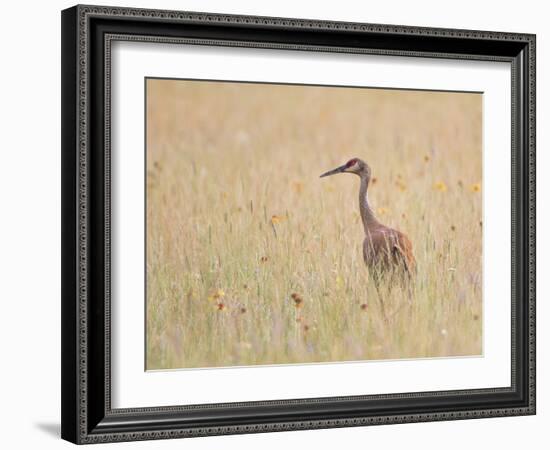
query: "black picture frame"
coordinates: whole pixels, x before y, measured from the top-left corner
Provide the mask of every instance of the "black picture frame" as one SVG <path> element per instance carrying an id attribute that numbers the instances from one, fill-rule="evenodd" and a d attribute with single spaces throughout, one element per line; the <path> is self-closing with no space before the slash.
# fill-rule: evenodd
<path id="1" fill-rule="evenodd" d="M 78 444 L 89 443 L 352 426 L 535 414 L 535 35 L 525 34 L 244 16 L 78 5 L 62 12 L 62 438 Z M 110 397 L 111 356 L 110 351 L 110 131 L 109 112 L 110 90 L 110 43 L 114 40 L 139 40 L 151 42 L 192 42 L 203 45 L 213 45 L 323 51 L 510 62 L 512 69 L 512 211 L 512 339 L 511 343 L 512 361 L 511 386 L 484 389 L 253 402 L 126 409 L 112 409 Z"/>

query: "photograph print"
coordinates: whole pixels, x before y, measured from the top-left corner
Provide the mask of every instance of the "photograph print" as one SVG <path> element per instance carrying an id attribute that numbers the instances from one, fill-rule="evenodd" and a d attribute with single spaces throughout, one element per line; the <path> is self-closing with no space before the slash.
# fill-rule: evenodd
<path id="1" fill-rule="evenodd" d="M 145 364 L 147 370 L 185 369 L 483 356 L 483 324 L 482 93 L 149 78 L 145 80 L 146 237 Z"/>

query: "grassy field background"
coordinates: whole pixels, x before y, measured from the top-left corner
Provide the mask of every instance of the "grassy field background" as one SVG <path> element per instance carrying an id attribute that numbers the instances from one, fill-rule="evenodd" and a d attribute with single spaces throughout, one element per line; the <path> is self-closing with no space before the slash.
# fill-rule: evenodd
<path id="1" fill-rule="evenodd" d="M 482 354 L 482 95 L 476 94 L 164 80 L 147 80 L 147 230 L 146 367 L 155 369 L 475 355 Z M 369 162 L 374 176 L 368 195 L 380 221 L 406 233 L 412 240 L 418 268 L 411 307 L 400 287 L 383 295 L 389 320 L 383 321 L 376 293 L 362 259 L 363 228 L 358 212 L 359 178 L 347 173 L 319 180 L 319 174 L 342 164 L 354 156 Z"/>

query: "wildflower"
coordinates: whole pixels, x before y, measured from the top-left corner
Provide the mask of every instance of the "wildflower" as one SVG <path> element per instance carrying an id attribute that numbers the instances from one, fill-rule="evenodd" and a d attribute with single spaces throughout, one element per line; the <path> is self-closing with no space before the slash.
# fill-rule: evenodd
<path id="1" fill-rule="evenodd" d="M 304 184 L 300 182 L 293 182 L 292 185 L 293 190 L 298 194 L 301 194 L 303 190 Z"/>
<path id="2" fill-rule="evenodd" d="M 376 184 L 378 180 L 377 181 L 377 177 L 372 177 L 371 180 L 371 184 Z"/>
<path id="3" fill-rule="evenodd" d="M 296 308 L 301 308 L 303 305 L 303 301 L 302 297 L 298 294 L 297 293 L 293 293 L 292 295 L 291 293 L 291 297 L 294 302 Z"/>
<path id="4" fill-rule="evenodd" d="M 217 303 L 217 309 L 218 311 L 222 311 L 226 309 L 226 308 L 225 304 L 221 303 Z"/>
<path id="5" fill-rule="evenodd" d="M 309 325 L 305 324 L 303 327 L 304 331 L 305 332 L 309 331 L 310 328 Z"/>
<path id="6" fill-rule="evenodd" d="M 221 192 L 221 195 L 220 193 L 222 199 L 224 200 L 228 199 L 229 195 L 228 193 L 224 191 L 225 192 Z"/>
<path id="7" fill-rule="evenodd" d="M 285 218 L 287 217 L 283 216 L 273 215 L 271 218 L 271 222 L 273 225 L 278 224 L 287 219 Z"/>
<path id="8" fill-rule="evenodd" d="M 406 190 L 407 188 L 405 183 L 401 180 L 399 180 L 395 182 L 395 184 L 401 192 L 407 191 Z"/>
<path id="9" fill-rule="evenodd" d="M 451 227 L 451 231 L 455 231 L 456 229 L 455 225 L 451 225 L 450 229 Z"/>
<path id="10" fill-rule="evenodd" d="M 475 183 L 470 186 L 470 190 L 473 192 L 480 192 L 481 190 L 481 183 Z"/>
<path id="11" fill-rule="evenodd" d="M 245 307 L 241 307 L 239 311 L 240 311 L 241 314 L 243 314 L 247 312 L 247 309 Z"/>
<path id="12" fill-rule="evenodd" d="M 225 292 L 221 289 L 218 289 L 208 296 L 208 299 L 211 301 L 216 301 L 224 297 L 225 296 Z"/>
<path id="13" fill-rule="evenodd" d="M 442 329 L 441 331 L 441 335 L 444 336 L 446 336 L 448 333 L 446 329 Z"/>
<path id="14" fill-rule="evenodd" d="M 335 283 L 336 281 L 336 285 L 338 288 L 342 288 L 344 285 L 344 279 L 339 275 L 337 275 L 336 278 Z"/>
<path id="15" fill-rule="evenodd" d="M 267 256 L 263 256 L 260 258 L 260 262 L 262 263 L 266 263 L 267 262 L 269 258 Z"/>
<path id="16" fill-rule="evenodd" d="M 435 183 L 434 182 L 433 189 L 441 192 L 446 192 L 447 190 L 447 186 L 443 181 L 439 181 Z"/>
<path id="17" fill-rule="evenodd" d="M 430 156 L 427 154 L 424 155 L 424 160 L 426 163 L 430 161 Z"/>
<path id="18" fill-rule="evenodd" d="M 389 213 L 389 209 L 384 207 L 381 207 L 377 208 L 377 213 L 382 216 L 388 213 Z"/>
<path id="19" fill-rule="evenodd" d="M 458 181 L 457 183 L 460 188 L 463 188 L 463 182 L 462 180 L 458 180 Z"/>
<path id="20" fill-rule="evenodd" d="M 360 305 L 361 310 L 366 311 L 368 307 L 367 303 L 364 303 Z"/>

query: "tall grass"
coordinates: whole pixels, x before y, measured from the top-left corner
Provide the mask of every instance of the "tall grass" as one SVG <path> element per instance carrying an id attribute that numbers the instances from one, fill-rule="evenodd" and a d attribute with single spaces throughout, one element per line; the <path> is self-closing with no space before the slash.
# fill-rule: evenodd
<path id="1" fill-rule="evenodd" d="M 482 306 L 481 95 L 475 94 L 155 80 L 147 80 L 147 247 L 146 368 L 155 369 L 470 355 L 482 353 Z M 367 160 L 374 174 L 368 197 L 382 222 L 403 231 L 411 238 L 418 265 L 412 306 L 408 306 L 406 293 L 398 287 L 383 295 L 389 320 L 383 321 L 375 287 L 369 282 L 361 251 L 364 232 L 358 212 L 358 178 L 348 173 L 320 180 L 318 175 L 353 157 Z"/>

